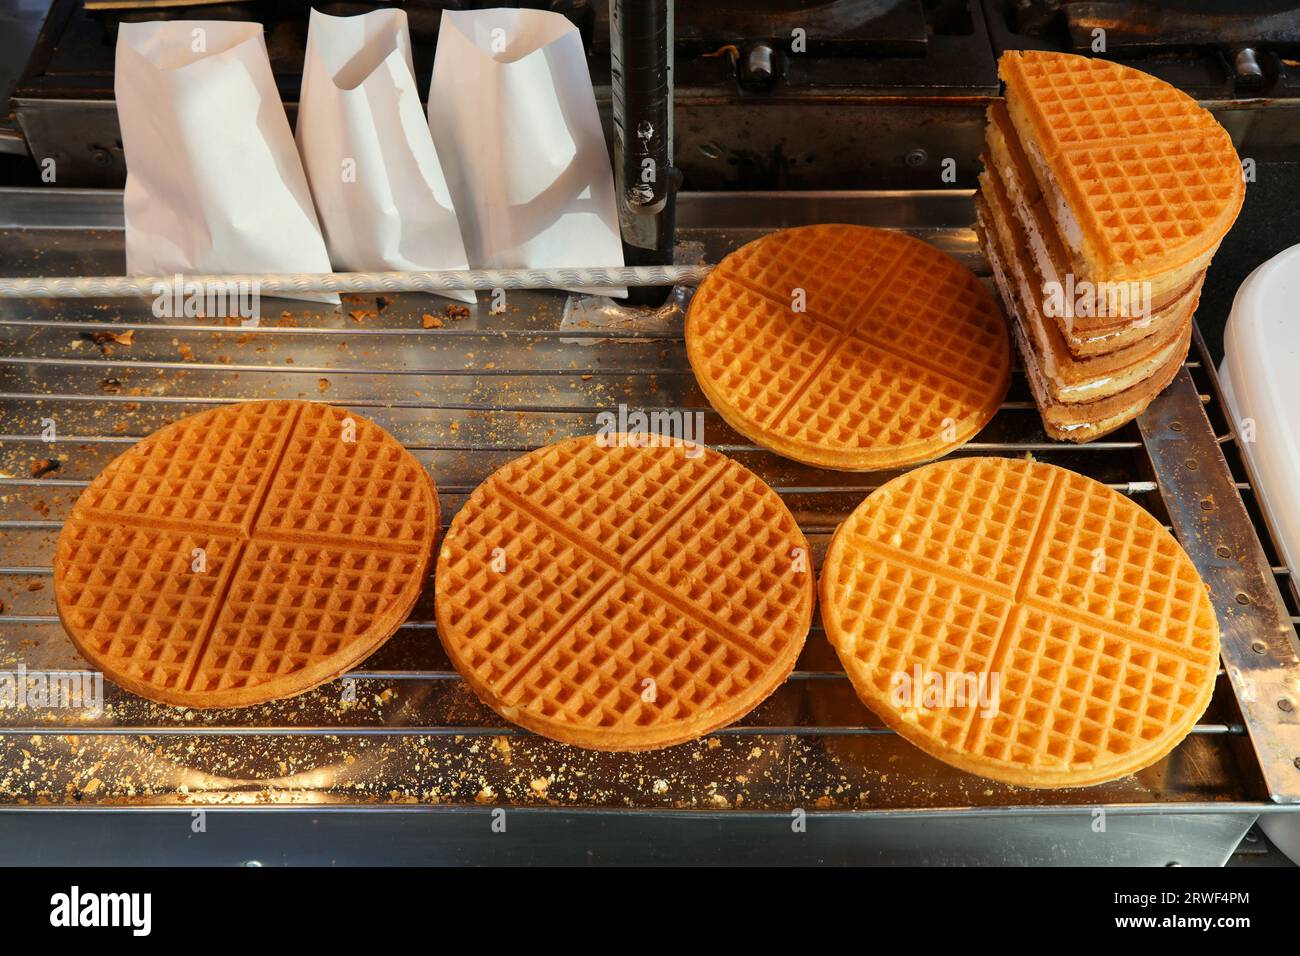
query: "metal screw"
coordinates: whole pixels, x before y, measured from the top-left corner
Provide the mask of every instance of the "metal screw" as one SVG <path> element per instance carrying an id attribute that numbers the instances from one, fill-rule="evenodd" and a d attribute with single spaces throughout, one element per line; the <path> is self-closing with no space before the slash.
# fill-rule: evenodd
<path id="1" fill-rule="evenodd" d="M 1300 769 L 1300 756 L 1297 756 L 1293 761 L 1294 766 L 1298 769 Z"/>
<path id="2" fill-rule="evenodd" d="M 766 42 L 758 42 L 748 48 L 742 63 L 742 78 L 750 86 L 764 88 L 773 84 L 777 71 L 775 50 Z"/>
<path id="3" fill-rule="evenodd" d="M 928 154 L 925 149 L 918 147 L 909 151 L 905 157 L 905 161 L 908 166 L 915 168 L 924 165 L 928 159 Z"/>
<path id="4" fill-rule="evenodd" d="M 1217 555 L 1222 558 L 1231 558 L 1231 550 L 1226 546 L 1221 545 L 1216 550 Z"/>
<path id="5" fill-rule="evenodd" d="M 626 191 L 626 197 L 629 204 L 633 206 L 642 206 L 649 205 L 654 202 L 654 187 L 647 183 L 638 183 L 629 187 Z"/>
<path id="6" fill-rule="evenodd" d="M 252 868 L 260 868 L 264 865 L 260 861 L 256 860 L 248 860 L 243 863 L 242 866 Z"/>
<path id="7" fill-rule="evenodd" d="M 1189 470 L 1195 471 L 1199 469 L 1199 462 L 1195 459 L 1187 459 L 1185 462 L 1185 467 Z"/>
<path id="8" fill-rule="evenodd" d="M 1248 606 L 1251 602 L 1250 598 L 1245 592 L 1238 592 L 1235 597 L 1236 603 L 1243 606 Z"/>
<path id="9" fill-rule="evenodd" d="M 1278 700 L 1277 704 L 1280 710 L 1289 713 L 1293 711 L 1293 703 L 1287 698 L 1282 698 Z"/>
<path id="10" fill-rule="evenodd" d="M 1252 650 L 1258 654 L 1265 654 L 1267 650 L 1267 645 L 1261 641 L 1254 641 L 1251 646 Z"/>
<path id="11" fill-rule="evenodd" d="M 702 155 L 709 159 L 714 160 L 721 158 L 723 154 L 722 148 L 715 143 L 711 142 L 699 144 L 699 150 Z"/>
<path id="12" fill-rule="evenodd" d="M 1265 80 L 1265 74 L 1256 52 L 1253 48 L 1246 47 L 1236 50 L 1233 63 L 1235 84 L 1238 88 L 1254 90 L 1263 87 Z"/>
<path id="13" fill-rule="evenodd" d="M 1202 499 L 1200 503 L 1202 511 L 1210 511 L 1214 510 L 1214 502 L 1210 499 Z"/>
<path id="14" fill-rule="evenodd" d="M 104 169 L 113 166 L 113 157 L 108 151 L 102 148 L 94 148 L 92 151 L 92 161 L 94 165 Z"/>
<path id="15" fill-rule="evenodd" d="M 1179 432 L 1183 431 L 1183 425 L 1181 421 L 1172 421 L 1169 426 L 1172 431 Z"/>

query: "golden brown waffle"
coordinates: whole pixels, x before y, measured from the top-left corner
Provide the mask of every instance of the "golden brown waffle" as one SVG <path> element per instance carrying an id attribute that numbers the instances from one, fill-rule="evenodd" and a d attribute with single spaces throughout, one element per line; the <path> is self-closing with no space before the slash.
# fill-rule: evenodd
<path id="1" fill-rule="evenodd" d="M 632 447 L 637 436 L 615 436 L 603 442 L 590 435 L 545 447 L 504 466 L 477 489 L 453 521 L 440 550 L 435 583 L 438 632 L 453 663 L 482 700 L 507 719 L 551 738 L 594 749 L 639 751 L 684 742 L 739 719 L 770 694 L 790 674 L 811 623 L 814 589 L 807 542 L 782 500 L 749 470 L 713 451 L 654 439 L 648 447 Z"/>
<path id="2" fill-rule="evenodd" d="M 1187 734 L 1209 703 L 1218 669 L 1218 626 L 1205 586 L 1184 550 L 1150 514 L 1123 496 L 1088 478 L 1050 465 L 1014 459 L 968 458 L 927 465 L 886 483 L 861 504 L 836 532 L 823 567 L 820 588 L 825 629 L 861 699 L 891 727 L 934 757 L 969 772 L 1019 785 L 1038 787 L 1086 786 L 1122 776 L 1160 760 Z M 911 677 L 911 688 L 941 688 L 948 696 L 912 695 L 896 673 Z M 974 693 L 982 679 L 986 697 Z"/>
<path id="3" fill-rule="evenodd" d="M 1030 262 L 1043 281 L 1062 287 L 1072 273 L 1077 280 L 1082 276 L 1073 265 L 1010 120 L 1005 103 L 999 101 L 989 106 L 980 193 L 988 194 L 984 179 L 992 176 L 1026 246 L 1025 262 Z M 1082 357 L 1133 344 L 1148 335 L 1155 334 L 1167 313 L 1204 279 L 1204 268 L 1187 279 L 1182 270 L 1143 279 L 1144 287 L 1149 290 L 1149 302 L 1141 302 L 1138 311 L 1126 307 L 1132 303 L 1112 303 L 1104 295 L 1079 296 L 1090 312 L 1055 319 L 1073 352 Z M 1149 312 L 1151 323 L 1133 321 L 1144 317 Z"/>
<path id="4" fill-rule="evenodd" d="M 846 225 L 819 225 L 774 232 L 727 256 L 705 279 L 693 297 L 685 324 L 688 356 L 701 388 L 712 405 L 734 429 L 761 445 L 801 462 L 842 470 L 886 469 L 934 458 L 970 440 L 994 416 L 1009 386 L 1011 362 L 1007 332 L 995 300 L 968 268 L 925 243 L 898 232 Z M 795 311 L 797 290 L 804 291 L 806 311 Z"/>
<path id="5" fill-rule="evenodd" d="M 1023 338 L 1031 345 L 1044 372 L 1045 383 L 1054 402 L 1068 404 L 1094 401 L 1114 395 L 1150 379 L 1154 373 L 1175 358 L 1180 361 L 1187 355 L 1192 315 L 1199 297 L 1200 281 L 1195 283 L 1188 296 L 1168 308 L 1169 315 L 1151 315 L 1149 325 L 1157 330 L 1129 344 L 1092 357 L 1078 358 L 1070 350 L 1055 318 L 1044 316 L 1041 306 L 1042 282 L 1008 208 L 996 172 L 988 168 L 980 176 L 981 191 L 976 196 L 977 234 L 996 283 L 1014 322 L 1021 326 L 1017 342 Z"/>
<path id="6" fill-rule="evenodd" d="M 1055 440 L 1076 443 L 1086 443 L 1105 436 L 1127 424 L 1142 414 L 1157 395 L 1170 385 L 1183 365 L 1190 342 L 1190 324 L 1186 329 L 1173 354 L 1147 378 L 1122 390 L 1091 401 L 1063 403 L 1054 398 L 1047 374 L 1040 363 L 1038 352 L 1029 342 L 1018 318 L 1012 324 L 1013 335 L 1022 356 L 1026 375 L 1046 435 Z"/>
<path id="7" fill-rule="evenodd" d="M 300 694 L 348 670 L 380 646 L 408 615 L 427 577 L 440 517 L 435 485 L 420 464 L 381 428 L 360 416 L 326 405 L 276 400 L 235 405 L 185 418 L 150 435 L 109 464 L 80 496 L 59 538 L 54 568 L 58 613 L 75 645 L 91 663 L 120 686 L 152 700 L 198 708 L 247 705 Z"/>
<path id="8" fill-rule="evenodd" d="M 1097 368 L 1097 363 L 1125 362 L 1125 349 L 1100 357 L 1078 360 L 1054 337 L 1055 323 L 1040 314 L 1037 298 L 1024 287 L 1023 257 L 1008 256 L 1001 246 L 1006 224 L 994 210 L 997 206 L 996 178 L 987 169 L 981 178 L 981 192 L 976 197 L 978 238 L 991 270 L 994 283 L 1007 306 L 1011 328 L 1046 435 L 1056 440 L 1083 443 L 1105 436 L 1136 418 L 1176 376 L 1190 345 L 1191 321 L 1199 296 L 1199 282 L 1190 300 L 1182 305 L 1188 317 L 1175 332 L 1176 338 L 1149 356 L 1121 368 Z"/>
<path id="9" fill-rule="evenodd" d="M 999 72 L 1006 84 L 1010 115 L 1045 194 L 1061 201 L 1047 204 L 1076 256 L 1075 271 L 1083 278 L 1112 281 L 1141 279 L 1173 272 L 1180 284 L 1202 269 L 1235 219 L 1245 196 L 1241 165 L 1228 133 L 1188 95 L 1146 73 L 1103 60 L 1067 54 L 1010 51 L 1000 57 Z"/>

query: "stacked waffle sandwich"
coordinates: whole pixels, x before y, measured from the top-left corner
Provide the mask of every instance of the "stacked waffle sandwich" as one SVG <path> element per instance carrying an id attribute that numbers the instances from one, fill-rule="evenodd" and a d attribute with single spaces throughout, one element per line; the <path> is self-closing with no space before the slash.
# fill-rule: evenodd
<path id="1" fill-rule="evenodd" d="M 1188 350 L 1192 321 L 1207 266 L 1240 209 L 1244 194 L 1242 171 L 1228 133 L 1188 96 L 1144 73 L 1109 62 L 1065 54 L 1007 52 L 998 64 L 1007 97 L 990 108 L 977 209 L 977 230 L 1008 315 L 1047 434 L 1056 439 L 1084 442 L 1108 433 L 1136 417 L 1174 377 Z"/>

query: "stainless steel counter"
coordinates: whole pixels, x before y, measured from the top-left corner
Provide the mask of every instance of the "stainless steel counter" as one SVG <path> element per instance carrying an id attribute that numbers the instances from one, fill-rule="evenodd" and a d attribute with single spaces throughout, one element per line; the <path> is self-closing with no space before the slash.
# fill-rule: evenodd
<path id="1" fill-rule="evenodd" d="M 431 588 L 396 636 L 353 674 L 294 700 L 237 711 L 188 711 L 149 703 L 106 684 L 103 713 L 0 709 L 0 861 L 151 860 L 366 862 L 592 860 L 1222 863 L 1259 812 L 1284 812 L 1300 795 L 1300 722 L 1278 706 L 1296 658 L 1294 587 L 1254 536 L 1250 487 L 1241 478 L 1209 369 L 1195 350 L 1185 370 L 1139 422 L 1088 446 L 1063 446 L 1045 438 L 1021 373 L 997 418 L 961 454 L 1031 455 L 1105 480 L 1173 526 L 1210 584 L 1237 686 L 1223 673 L 1209 713 L 1169 758 L 1135 776 L 1084 790 L 1032 791 L 974 778 L 930 759 L 889 731 L 858 702 L 817 624 L 793 676 L 738 726 L 663 752 L 619 755 L 580 751 L 507 727 L 458 680 L 435 635 Z M 84 666 L 55 617 L 50 567 L 60 524 L 86 482 L 128 445 L 163 424 L 217 403 L 272 397 L 323 400 L 358 409 L 388 429 L 433 470 L 448 521 L 468 493 L 497 466 L 538 445 L 595 429 L 595 415 L 618 406 L 704 411 L 706 442 L 743 462 L 779 490 L 821 556 L 837 523 L 890 474 L 842 474 L 801 466 L 752 446 L 710 411 L 686 363 L 679 313 L 610 325 L 599 311 L 576 308 L 565 294 L 517 292 L 500 315 L 489 315 L 487 295 L 464 319 L 443 314 L 444 301 L 415 295 L 347 301 L 341 311 L 304 303 L 264 301 L 261 326 L 241 329 L 236 320 L 154 318 L 147 301 L 6 301 L 0 309 L 0 669 L 72 669 Z M 679 215 L 679 259 L 708 261 L 772 228 L 830 219 L 909 229 L 986 273 L 973 238 L 970 193 L 685 194 Z M 120 195 L 0 191 L 0 275 L 112 274 L 123 268 Z M 90 334 L 132 330 L 129 346 Z M 58 470 L 33 478 L 34 464 L 49 459 Z M 206 812 L 207 834 L 190 827 L 196 811 Z M 46 420 L 55 422 L 56 441 L 41 437 Z M 424 329 L 425 313 L 438 315 L 442 327 Z"/>

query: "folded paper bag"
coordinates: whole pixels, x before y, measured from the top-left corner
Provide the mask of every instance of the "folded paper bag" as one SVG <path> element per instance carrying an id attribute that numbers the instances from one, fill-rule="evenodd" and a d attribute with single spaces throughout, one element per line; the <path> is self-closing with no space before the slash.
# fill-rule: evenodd
<path id="1" fill-rule="evenodd" d="M 401 10 L 377 10 L 353 17 L 335 17 L 311 10 L 296 130 L 297 143 L 333 266 L 345 271 L 465 270 L 468 265 L 457 217 L 414 80 L 406 13 Z M 473 291 L 443 293 L 462 302 L 475 302 Z"/>
<path id="2" fill-rule="evenodd" d="M 260 24 L 218 21 L 156 21 L 121 24 L 116 52 L 115 94 L 128 170 L 124 199 L 127 272 L 134 275 L 330 272 L 329 260 L 289 125 L 273 79 Z M 292 297 L 338 304 L 338 295 L 301 293 Z"/>
<path id="3" fill-rule="evenodd" d="M 622 267 L 623 259 L 611 167 L 579 31 L 561 14 L 527 9 L 491 9 L 474 11 L 443 11 L 428 103 L 429 123 L 459 217 L 469 263 L 476 268 Z M 626 295 L 626 289 L 609 289 L 605 292 Z"/>

